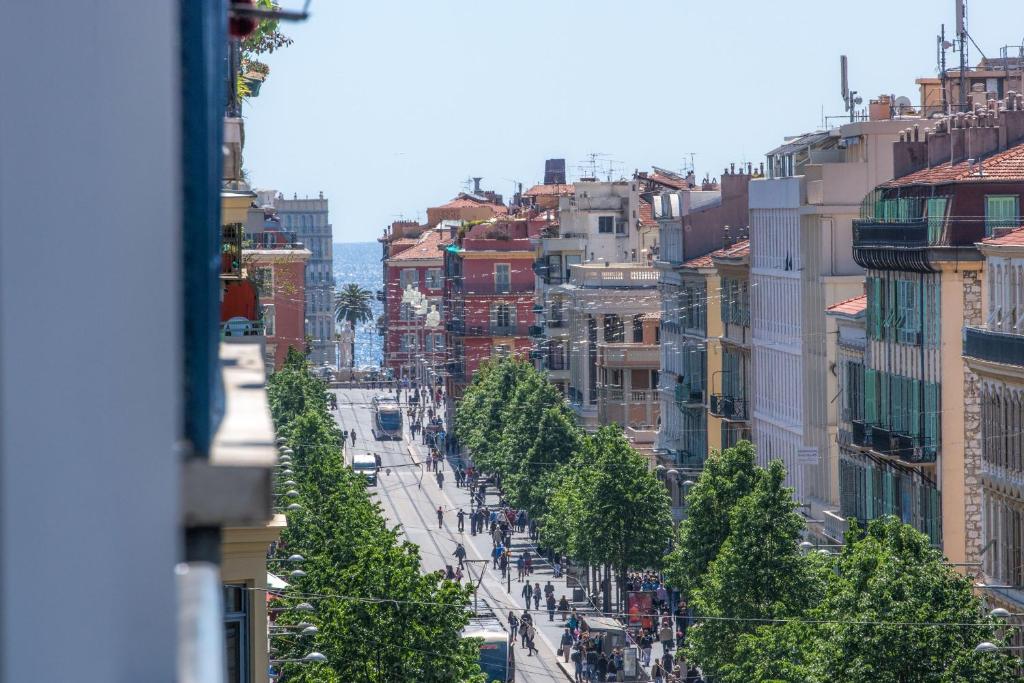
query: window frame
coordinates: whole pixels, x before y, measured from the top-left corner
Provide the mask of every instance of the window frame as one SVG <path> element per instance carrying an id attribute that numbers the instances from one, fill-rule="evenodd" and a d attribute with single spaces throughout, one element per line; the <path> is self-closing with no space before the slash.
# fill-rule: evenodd
<path id="1" fill-rule="evenodd" d="M 496 263 L 494 266 L 494 291 L 498 294 L 506 294 L 511 293 L 511 263 Z M 504 271 L 507 275 L 503 284 L 499 279 L 499 272 Z"/>
<path id="2" fill-rule="evenodd" d="M 598 216 L 598 234 L 614 234 L 615 228 L 615 216 L 611 215 L 604 215 L 602 216 Z"/>
<path id="3" fill-rule="evenodd" d="M 1017 227 L 1021 224 L 1020 207 L 1020 194 L 991 194 L 985 196 L 985 232 L 986 236 L 992 236 L 995 229 L 1002 228 L 1010 228 Z M 994 200 L 1008 200 L 1012 201 L 1011 215 L 1003 215 L 995 217 L 991 215 L 991 205 Z"/>
<path id="4" fill-rule="evenodd" d="M 443 272 L 441 268 L 428 268 L 425 272 L 425 288 L 432 290 L 440 290 L 443 286 Z"/>

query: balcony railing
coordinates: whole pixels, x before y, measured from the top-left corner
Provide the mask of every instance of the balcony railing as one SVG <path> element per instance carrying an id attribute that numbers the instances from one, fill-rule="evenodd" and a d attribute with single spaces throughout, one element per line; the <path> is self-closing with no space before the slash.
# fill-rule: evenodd
<path id="1" fill-rule="evenodd" d="M 868 219 L 854 221 L 854 248 L 883 248 L 887 247 L 906 248 L 920 248 L 928 245 L 928 227 L 927 220 L 922 218 L 903 222 L 890 222 Z"/>
<path id="2" fill-rule="evenodd" d="M 242 279 L 242 250 L 244 234 L 244 226 L 240 223 L 221 225 L 221 266 L 220 273 L 221 277 L 229 279 Z"/>
<path id="3" fill-rule="evenodd" d="M 747 399 L 737 398 L 730 396 L 715 394 L 710 395 L 710 403 L 709 410 L 712 415 L 726 419 L 743 420 L 748 420 L 747 409 Z"/>
<path id="4" fill-rule="evenodd" d="M 925 439 L 919 436 L 913 436 L 899 433 L 877 425 L 867 425 L 863 421 L 855 420 L 851 422 L 853 445 L 870 449 L 881 455 L 900 459 L 908 463 L 931 463 L 937 460 L 937 450 L 934 445 L 926 444 Z"/>
<path id="5" fill-rule="evenodd" d="M 568 361 L 563 355 L 548 355 L 546 358 L 546 366 L 548 370 L 556 371 L 569 370 L 569 365 Z"/>
<path id="6" fill-rule="evenodd" d="M 867 446 L 869 445 L 866 439 L 867 432 L 865 423 L 861 420 L 853 420 L 851 422 L 852 444 L 858 446 Z"/>
<path id="7" fill-rule="evenodd" d="M 230 319 L 222 324 L 221 329 L 221 337 L 241 337 L 262 336 L 265 330 L 263 320 L 250 320 L 243 318 L 238 317 Z"/>
<path id="8" fill-rule="evenodd" d="M 451 320 L 446 322 L 445 327 L 446 331 L 456 335 L 464 335 L 464 322 L 460 320 Z"/>
<path id="9" fill-rule="evenodd" d="M 533 325 L 529 327 L 529 336 L 535 338 L 544 336 L 544 327 L 539 325 Z"/>
<path id="10" fill-rule="evenodd" d="M 824 511 L 824 527 L 825 535 L 838 543 L 843 543 L 845 535 L 849 528 L 848 520 L 830 511 Z"/>
<path id="11" fill-rule="evenodd" d="M 677 384 L 674 391 L 676 404 L 681 409 L 702 407 L 704 402 L 704 397 L 703 390 L 692 388 L 685 384 Z"/>
<path id="12" fill-rule="evenodd" d="M 1019 335 L 993 331 L 975 327 L 968 327 L 964 329 L 963 347 L 963 355 L 982 360 L 1009 365 L 1024 366 L 1024 335 Z"/>
<path id="13" fill-rule="evenodd" d="M 545 325 L 549 328 L 562 328 L 566 326 L 566 321 L 561 318 L 548 319 Z"/>

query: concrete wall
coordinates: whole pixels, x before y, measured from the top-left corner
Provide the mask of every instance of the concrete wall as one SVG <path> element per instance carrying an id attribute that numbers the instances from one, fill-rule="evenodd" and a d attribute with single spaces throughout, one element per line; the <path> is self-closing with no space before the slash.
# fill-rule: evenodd
<path id="1" fill-rule="evenodd" d="M 4 4 L 4 21 L 11 29 L 0 46 L 3 107 L 0 111 L 0 449 L 0 665 L 0 682 L 130 683 L 175 681 L 176 613 L 174 566 L 181 556 L 178 523 L 180 349 L 180 250 L 178 3 L 172 0 Z"/>

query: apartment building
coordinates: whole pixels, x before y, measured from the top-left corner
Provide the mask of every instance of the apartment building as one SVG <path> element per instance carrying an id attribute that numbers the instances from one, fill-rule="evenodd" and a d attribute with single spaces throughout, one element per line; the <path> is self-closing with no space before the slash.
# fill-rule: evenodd
<path id="1" fill-rule="evenodd" d="M 977 411 L 968 409 L 964 439 L 974 448 L 980 447 L 980 469 L 976 482 L 981 488 L 982 535 L 980 540 L 986 599 L 992 607 L 1003 607 L 1017 617 L 1013 620 L 1018 627 L 1024 624 L 1020 617 L 1024 612 L 1024 307 L 1024 228 L 1016 228 L 1000 236 L 985 239 L 977 245 L 984 259 L 984 306 L 980 322 L 965 328 L 963 354 L 968 370 L 969 393 L 976 396 Z"/>
<path id="2" fill-rule="evenodd" d="M 524 219 L 504 218 L 458 228 L 454 241 L 444 249 L 443 308 L 446 334 L 445 346 L 448 362 L 447 393 L 449 411 L 482 362 L 495 355 L 528 356 L 533 346 L 529 329 L 534 323 L 534 275 L 532 269 L 534 257 L 530 236 L 540 230 L 540 224 Z"/>
<path id="3" fill-rule="evenodd" d="M 719 449 L 722 444 L 721 412 L 726 408 L 716 400 L 716 414 L 709 415 L 709 388 L 713 382 L 720 391 L 723 378 L 720 339 L 722 334 L 720 310 L 721 284 L 715 264 L 710 254 L 726 245 L 732 248 L 734 239 L 746 234 L 748 184 L 754 175 L 751 167 L 737 171 L 735 165 L 724 170 L 720 181 L 706 178 L 698 188 L 689 178 L 682 186 L 667 185 L 657 175 L 650 186 L 655 218 L 659 226 L 659 250 L 656 262 L 662 301 L 662 328 L 660 394 L 662 420 L 657 442 L 659 453 L 663 453 L 666 467 L 681 465 L 696 468 L 701 466 L 710 448 Z"/>
<path id="4" fill-rule="evenodd" d="M 395 377 L 413 378 L 423 382 L 430 381 L 431 373 L 445 363 L 445 332 L 443 324 L 443 287 L 444 249 L 454 237 L 459 223 L 447 221 L 436 227 L 422 230 L 419 234 L 406 230 L 405 237 L 392 242 L 388 257 L 385 261 L 386 317 L 388 324 L 384 332 L 384 366 L 390 369 Z M 413 293 L 421 297 L 426 304 L 417 312 Z"/>
<path id="5" fill-rule="evenodd" d="M 283 194 L 272 191 L 259 192 L 259 205 L 272 207 L 280 222 L 281 229 L 294 234 L 297 242 L 301 243 L 311 254 L 306 264 L 305 275 L 305 310 L 304 314 L 305 334 L 312 338 L 310 361 L 317 366 L 327 365 L 338 368 L 338 345 L 335 339 L 333 252 L 333 231 L 329 216 L 329 200 L 320 192 L 318 197 L 299 198 L 295 193 L 291 199 L 284 198 Z"/>
<path id="6" fill-rule="evenodd" d="M 751 411 L 752 433 L 762 465 L 777 458 L 785 463 L 789 483 L 813 520 L 820 520 L 825 510 L 837 510 L 834 463 L 827 458 L 829 450 L 828 397 L 823 379 L 826 372 L 825 307 L 863 292 L 863 269 L 852 257 L 852 222 L 859 214 L 862 198 L 876 185 L 892 177 L 891 145 L 907 122 L 887 119 L 848 123 L 835 129 L 796 136 L 767 154 L 765 177 L 750 181 L 751 355 L 754 372 Z M 811 532 L 824 533 L 821 523 L 809 522 Z"/>
<path id="7" fill-rule="evenodd" d="M 708 388 L 708 418 L 718 418 L 718 443 L 720 448 L 728 448 L 743 440 L 751 440 L 749 404 L 751 375 L 750 322 L 750 295 L 749 240 L 744 239 L 710 254 L 717 280 L 717 289 L 711 291 L 708 304 L 710 310 L 714 310 L 717 297 L 720 333 L 709 351 Z M 708 432 L 710 437 L 715 430 L 709 420 Z"/>
<path id="8" fill-rule="evenodd" d="M 911 497 L 895 493 L 887 504 L 931 536 L 953 562 L 980 562 L 984 524 L 982 413 L 981 384 L 966 367 L 962 353 L 974 359 L 980 347 L 962 345 L 966 325 L 969 342 L 980 339 L 984 261 L 976 243 L 1021 224 L 1020 203 L 1024 188 L 1024 98 L 1013 93 L 1007 100 L 932 122 L 932 129 L 909 128 L 892 147 L 896 179 L 879 185 L 864 201 L 862 218 L 854 222 L 854 257 L 867 271 L 867 341 L 865 353 L 863 423 L 853 422 L 854 444 L 874 459 L 919 469 L 927 488 Z"/>

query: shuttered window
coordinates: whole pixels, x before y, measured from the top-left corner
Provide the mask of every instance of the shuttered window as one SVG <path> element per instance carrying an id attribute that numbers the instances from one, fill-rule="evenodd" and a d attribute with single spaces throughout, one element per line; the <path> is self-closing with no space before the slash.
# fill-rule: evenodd
<path id="1" fill-rule="evenodd" d="M 873 425 L 878 425 L 878 405 L 877 396 L 878 374 L 875 370 L 869 368 L 864 370 L 864 419 L 866 424 Z"/>
<path id="2" fill-rule="evenodd" d="M 1019 226 L 1021 221 L 1019 214 L 1019 199 L 1017 195 L 986 195 L 986 210 L 985 219 L 986 235 L 990 237 L 995 229 L 1005 227 L 1011 228 Z"/>

